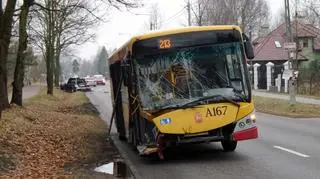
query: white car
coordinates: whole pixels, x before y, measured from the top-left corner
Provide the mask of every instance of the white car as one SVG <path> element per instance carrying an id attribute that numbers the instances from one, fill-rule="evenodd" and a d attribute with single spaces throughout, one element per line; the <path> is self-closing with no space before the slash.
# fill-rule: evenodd
<path id="1" fill-rule="evenodd" d="M 106 81 L 105 82 L 105 77 L 102 75 L 94 75 L 94 78 L 97 85 L 105 85 Z"/>
<path id="2" fill-rule="evenodd" d="M 90 86 L 94 86 L 94 88 L 97 84 L 94 78 L 86 77 L 85 80 L 87 85 Z"/>

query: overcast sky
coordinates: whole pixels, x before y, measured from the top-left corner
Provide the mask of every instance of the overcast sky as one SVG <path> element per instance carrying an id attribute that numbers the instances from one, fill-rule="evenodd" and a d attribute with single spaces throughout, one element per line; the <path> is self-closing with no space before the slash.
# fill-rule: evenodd
<path id="1" fill-rule="evenodd" d="M 118 48 L 120 46 L 133 36 L 133 35 L 140 34 L 147 31 L 149 27 L 148 24 L 149 17 L 147 14 L 150 13 L 150 6 L 154 3 L 158 3 L 160 10 L 163 24 L 162 28 L 166 29 L 169 28 L 182 26 L 187 23 L 186 10 L 181 10 L 186 6 L 185 0 L 145 0 L 145 7 L 143 8 L 131 10 L 133 13 L 123 11 L 121 12 L 115 9 L 111 10 L 108 16 L 108 22 L 101 25 L 96 29 L 96 39 L 94 43 L 87 43 L 78 48 L 79 53 L 76 54 L 83 59 L 91 60 L 93 56 L 97 53 L 99 47 L 104 46 L 108 49 Z M 269 3 L 270 12 L 273 18 L 276 16 L 280 9 L 284 7 L 283 0 L 265 0 Z M 132 13 L 146 14 L 147 15 L 135 15 Z"/>

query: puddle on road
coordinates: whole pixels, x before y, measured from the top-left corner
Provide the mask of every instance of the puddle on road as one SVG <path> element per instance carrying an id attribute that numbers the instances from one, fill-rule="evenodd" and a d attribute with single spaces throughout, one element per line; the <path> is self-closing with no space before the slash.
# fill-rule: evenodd
<path id="1" fill-rule="evenodd" d="M 123 178 L 132 178 L 132 175 L 130 170 L 127 166 L 123 160 L 115 160 L 117 161 L 106 164 L 100 166 L 94 169 L 95 172 L 99 172 L 112 175 L 116 177 Z"/>
<path id="2" fill-rule="evenodd" d="M 109 163 L 101 166 L 94 169 L 94 171 L 104 173 L 113 175 L 114 171 L 114 163 L 112 162 L 113 163 Z"/>

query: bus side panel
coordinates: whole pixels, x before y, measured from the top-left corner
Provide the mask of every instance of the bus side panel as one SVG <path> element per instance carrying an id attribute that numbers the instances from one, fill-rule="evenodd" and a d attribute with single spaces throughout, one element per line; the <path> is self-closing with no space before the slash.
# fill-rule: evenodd
<path id="1" fill-rule="evenodd" d="M 118 133 L 120 138 L 122 138 L 126 136 L 125 131 L 124 120 L 123 115 L 122 100 L 122 96 L 121 91 L 122 90 L 118 91 L 121 84 L 120 85 L 121 77 L 121 69 L 120 62 L 118 62 L 111 65 L 110 66 L 110 77 L 111 75 L 113 94 L 114 104 L 115 110 L 114 108 L 116 119 L 115 121 Z M 117 98 L 117 93 L 119 92 L 120 93 Z"/>

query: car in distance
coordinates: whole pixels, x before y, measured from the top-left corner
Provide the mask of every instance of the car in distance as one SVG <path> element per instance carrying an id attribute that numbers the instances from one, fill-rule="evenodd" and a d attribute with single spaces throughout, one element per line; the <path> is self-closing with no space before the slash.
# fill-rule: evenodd
<path id="1" fill-rule="evenodd" d="M 105 77 L 102 75 L 94 75 L 94 78 L 97 85 L 105 85 Z"/>
<path id="2" fill-rule="evenodd" d="M 68 82 L 67 83 L 60 86 L 60 89 L 66 91 L 70 92 L 83 91 L 90 91 L 91 89 L 86 83 L 85 79 L 81 78 L 69 78 Z"/>
<path id="3" fill-rule="evenodd" d="M 96 87 L 97 84 L 94 78 L 90 77 L 86 77 L 84 78 L 85 80 L 87 85 L 93 87 L 91 86 Z"/>

